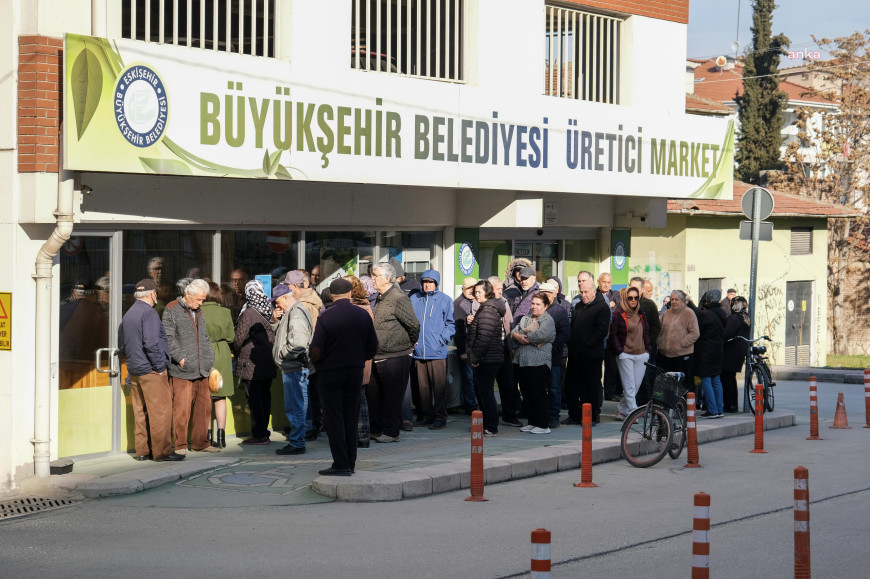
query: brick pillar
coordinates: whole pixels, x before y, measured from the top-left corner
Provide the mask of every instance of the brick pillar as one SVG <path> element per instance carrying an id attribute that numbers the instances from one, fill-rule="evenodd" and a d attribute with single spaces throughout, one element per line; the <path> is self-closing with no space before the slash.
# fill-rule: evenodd
<path id="1" fill-rule="evenodd" d="M 62 94 L 63 39 L 41 36 L 19 36 L 19 45 L 17 126 L 18 130 L 18 172 L 58 172 L 59 148 L 59 128 L 62 117 Z"/>

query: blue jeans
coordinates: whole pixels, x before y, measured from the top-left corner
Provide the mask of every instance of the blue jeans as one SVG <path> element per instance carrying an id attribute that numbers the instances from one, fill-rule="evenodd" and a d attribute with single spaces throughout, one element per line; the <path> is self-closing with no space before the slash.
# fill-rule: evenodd
<path id="1" fill-rule="evenodd" d="M 460 366 L 462 373 L 462 381 L 461 392 L 463 408 L 467 411 L 470 411 L 478 409 L 477 399 L 474 378 L 474 372 L 471 364 L 466 360 L 460 359 Z"/>
<path id="2" fill-rule="evenodd" d="M 291 447 L 305 448 L 306 418 L 308 403 L 308 386 L 309 370 L 306 368 L 301 370 L 282 374 L 284 393 L 284 401 L 285 413 L 290 423 L 290 433 L 287 439 Z"/>
<path id="3" fill-rule="evenodd" d="M 719 375 L 712 377 L 701 377 L 701 385 L 704 395 L 704 399 L 707 410 L 710 414 L 723 414 L 723 390 Z"/>
<path id="4" fill-rule="evenodd" d="M 548 415 L 549 421 L 558 423 L 560 419 L 561 407 L 562 405 L 561 396 L 562 368 L 561 359 L 558 363 L 554 362 L 551 368 L 551 382 L 549 390 L 549 397 L 550 407 Z"/>

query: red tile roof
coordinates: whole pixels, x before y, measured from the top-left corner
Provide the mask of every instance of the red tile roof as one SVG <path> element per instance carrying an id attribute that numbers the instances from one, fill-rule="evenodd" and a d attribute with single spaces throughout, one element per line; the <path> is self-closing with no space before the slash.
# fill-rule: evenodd
<path id="1" fill-rule="evenodd" d="M 861 213 L 848 206 L 837 205 L 819 201 L 806 197 L 784 193 L 768 188 L 774 199 L 774 206 L 773 217 L 801 216 L 814 217 L 828 217 L 832 218 L 857 216 Z M 733 200 L 691 199 L 672 199 L 667 201 L 667 209 L 669 213 L 683 214 L 720 215 L 742 215 L 741 201 L 743 196 L 753 185 L 735 180 L 733 188 Z"/>
<path id="2" fill-rule="evenodd" d="M 687 112 L 696 112 L 702 114 L 726 116 L 735 112 L 733 109 L 718 102 L 711 99 L 704 98 L 694 94 L 687 93 L 685 108 Z"/>
<path id="3" fill-rule="evenodd" d="M 694 77 L 695 81 L 694 92 L 698 97 L 715 101 L 722 103 L 734 101 L 735 95 L 742 94 L 744 69 L 743 65 L 736 62 L 731 70 L 717 68 L 714 60 L 710 59 L 705 61 L 694 69 Z M 784 81 L 779 84 L 779 89 L 786 93 L 791 101 L 800 101 L 832 104 L 832 101 L 816 96 L 804 95 L 809 89 L 793 83 Z"/>

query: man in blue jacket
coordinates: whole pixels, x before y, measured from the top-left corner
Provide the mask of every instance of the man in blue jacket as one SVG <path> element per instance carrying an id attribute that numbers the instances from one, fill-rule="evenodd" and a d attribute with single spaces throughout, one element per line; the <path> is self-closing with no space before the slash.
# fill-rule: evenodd
<path id="1" fill-rule="evenodd" d="M 137 460 L 180 461 L 186 457 L 172 451 L 171 433 L 172 417 L 172 398 L 167 371 L 170 361 L 169 344 L 164 328 L 154 306 L 157 302 L 157 285 L 152 279 L 146 278 L 137 283 L 134 295 L 135 301 L 124 316 L 118 330 L 118 342 L 120 351 L 125 355 L 131 386 L 130 396 L 134 414 L 134 442 Z"/>
<path id="2" fill-rule="evenodd" d="M 448 352 L 448 344 L 455 334 L 454 304 L 449 296 L 438 290 L 440 283 L 440 273 L 434 270 L 425 270 L 421 278 L 421 292 L 412 294 L 411 299 L 413 310 L 420 324 L 420 335 L 412 354 L 415 368 L 411 373 L 412 393 L 417 411 L 417 421 L 414 426 L 427 426 L 431 429 L 441 429 L 445 427 L 447 419 L 446 394 L 446 360 Z"/>

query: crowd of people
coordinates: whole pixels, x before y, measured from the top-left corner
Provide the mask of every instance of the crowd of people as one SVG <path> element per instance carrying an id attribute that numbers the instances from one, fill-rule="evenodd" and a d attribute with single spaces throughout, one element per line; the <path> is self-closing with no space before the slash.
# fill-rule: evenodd
<path id="1" fill-rule="evenodd" d="M 680 290 L 673 291 L 661 313 L 652 298 L 652 283 L 636 276 L 627 287 L 613 291 L 611 274 L 582 272 L 577 276 L 578 296 L 569 302 L 558 276 L 541 281 L 528 259 L 512 260 L 504 280 L 465 278 L 455 301 L 442 291 L 439 271 L 425 270 L 419 281 L 407 279 L 399 261 L 375 263 L 366 275 L 337 277 L 318 295 L 310 272 L 294 269 L 275 282 L 270 292 L 240 269 L 233 272 L 230 292 L 205 279 L 184 279 L 179 285 L 179 296 L 157 309 L 160 288 L 151 275 L 135 285 L 134 302 L 119 327 L 119 345 L 127 360 L 135 420 L 136 459 L 182 460 L 188 452 L 218 452 L 225 446 L 226 400 L 237 385 L 247 396 L 252 432 L 243 445 L 270 445 L 271 386 L 280 371 L 287 421 L 286 445 L 274 451 L 280 455 L 300 455 L 325 429 L 334 461 L 323 476 L 352 476 L 359 447 L 400 441 L 401 432 L 416 428 L 443 429 L 448 421 L 448 354 L 452 342 L 457 350 L 461 380 L 460 401 L 464 414 L 482 410 L 485 436 L 496 436 L 502 424 L 539 436 L 563 425 L 581 424 L 583 403 L 591 404 L 593 425 L 600 423 L 603 400 L 618 400 L 615 419 L 622 419 L 650 397 L 655 374 L 646 362 L 684 374 L 686 386 L 695 392 L 695 377 L 700 378 L 700 394 L 710 418 L 737 411 L 736 373 L 741 370 L 743 348 L 733 337 L 749 334 L 746 300 L 731 289 L 723 300 L 719 289 L 706 292 L 697 306 Z M 215 388 L 215 374 L 224 381 L 221 389 Z M 217 429 L 211 429 L 213 411 Z"/>

